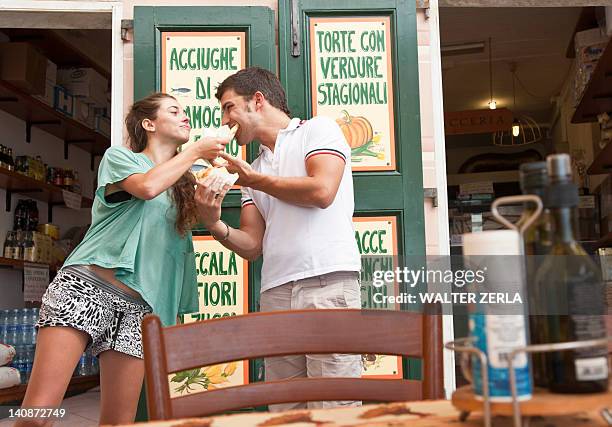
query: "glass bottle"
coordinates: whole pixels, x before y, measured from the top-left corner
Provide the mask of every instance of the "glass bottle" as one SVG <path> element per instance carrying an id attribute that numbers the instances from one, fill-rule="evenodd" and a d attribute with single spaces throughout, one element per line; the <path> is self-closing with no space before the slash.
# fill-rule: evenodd
<path id="1" fill-rule="evenodd" d="M 5 239 L 3 249 L 3 257 L 6 258 L 12 258 L 12 247 L 13 243 L 12 242 L 13 236 L 13 232 L 9 231 L 7 231 Z"/>
<path id="2" fill-rule="evenodd" d="M 56 168 L 55 170 L 55 174 L 53 180 L 53 184 L 59 187 L 61 187 L 63 183 L 63 178 L 61 168 Z"/>
<path id="3" fill-rule="evenodd" d="M 63 186 L 66 190 L 71 191 L 72 191 L 73 181 L 72 170 L 70 169 L 66 169 L 65 172 L 63 182 Z"/>
<path id="4" fill-rule="evenodd" d="M 15 206 L 14 217 L 14 224 L 13 229 L 16 230 L 23 230 L 25 226 L 25 222 L 24 201 L 22 200 L 18 200 L 16 208 Z"/>
<path id="5" fill-rule="evenodd" d="M 24 261 L 35 262 L 35 249 L 33 237 L 33 233 L 34 232 L 30 231 L 25 232 L 24 245 L 24 255 L 23 257 Z"/>
<path id="6" fill-rule="evenodd" d="M 78 172 L 75 170 L 73 173 L 74 177 L 73 182 L 73 186 L 72 191 L 77 194 L 81 194 L 82 192 L 81 185 L 79 179 Z"/>
<path id="7" fill-rule="evenodd" d="M 604 338 L 606 333 L 603 315 L 605 309 L 603 284 L 598 268 L 575 238 L 574 218 L 579 201 L 577 186 L 572 182 L 570 157 L 565 154 L 547 156 L 547 167 L 550 180 L 547 195 L 547 204 L 549 208 L 555 232 L 553 243 L 549 254 L 545 257 L 536 275 L 536 287 L 542 294 L 542 299 L 546 305 L 546 330 L 540 335 L 544 343 L 568 342 Z M 549 391 L 563 393 L 578 393 L 601 392 L 608 390 L 608 373 L 607 346 L 546 353 L 546 367 Z"/>
<path id="8" fill-rule="evenodd" d="M 547 173 L 546 162 L 533 162 L 522 164 L 519 169 L 521 190 L 523 194 L 539 196 L 545 206 L 539 218 L 523 232 L 524 251 L 525 257 L 527 295 L 529 310 L 529 332 L 531 344 L 541 344 L 545 339 L 539 335 L 546 333 L 546 317 L 542 315 L 545 311 L 542 306 L 542 299 L 535 282 L 536 273 L 544 256 L 549 253 L 552 246 L 553 231 L 550 211 L 546 206 L 545 192 L 549 181 Z M 534 385 L 538 387 L 548 387 L 548 378 L 546 372 L 545 353 L 533 353 L 532 358 L 532 370 Z M 536 207 L 532 202 L 524 205 L 522 216 L 517 223 L 517 227 L 521 228 L 526 221 L 535 213 Z"/>
<path id="9" fill-rule="evenodd" d="M 8 169 L 8 166 L 6 156 L 5 146 L 4 145 L 0 145 L 0 167 Z"/>
<path id="10" fill-rule="evenodd" d="M 12 230 L 11 234 L 9 246 L 9 250 L 7 258 L 16 259 L 18 259 L 19 252 L 18 251 L 18 247 L 17 232 L 13 231 Z"/>
<path id="11" fill-rule="evenodd" d="M 30 231 L 35 231 L 37 228 L 39 221 L 39 214 L 37 204 L 35 200 L 29 200 L 28 219 L 28 228 L 26 228 Z"/>
<path id="12" fill-rule="evenodd" d="M 55 169 L 52 167 L 48 167 L 47 169 L 46 182 L 49 184 L 53 184 L 54 180 Z"/>
<path id="13" fill-rule="evenodd" d="M 15 232 L 16 238 L 15 248 L 13 253 L 14 255 L 14 259 L 23 260 L 24 250 L 24 235 L 25 231 L 17 231 Z"/>
<path id="14" fill-rule="evenodd" d="M 7 155 L 8 168 L 10 171 L 14 171 L 15 169 L 15 165 L 13 157 L 12 148 L 8 148 Z"/>

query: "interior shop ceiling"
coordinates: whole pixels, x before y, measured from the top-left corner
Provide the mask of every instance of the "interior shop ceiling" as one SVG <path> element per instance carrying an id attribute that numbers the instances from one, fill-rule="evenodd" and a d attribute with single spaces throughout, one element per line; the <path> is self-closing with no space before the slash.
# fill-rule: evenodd
<path id="1" fill-rule="evenodd" d="M 56 12 L 46 12 L 2 11 L 0 14 L 0 28 L 34 28 L 57 29 L 112 29 L 112 14 L 108 13 Z"/>
<path id="2" fill-rule="evenodd" d="M 516 110 L 531 116 L 541 124 L 550 121 L 552 110 L 551 98 L 559 94 L 563 84 L 569 76 L 572 60 L 566 57 L 566 51 L 581 10 L 579 7 L 567 8 L 485 8 L 448 7 L 440 9 L 440 28 L 443 50 L 442 65 L 443 71 L 444 111 L 455 111 L 487 108 L 490 91 L 488 37 L 492 39 L 493 97 L 497 102 L 497 106 L 513 109 L 512 75 L 509 64 L 516 63 Z M 479 52 L 453 55 L 444 51 L 444 46 L 465 46 L 472 44 L 484 46 Z"/>

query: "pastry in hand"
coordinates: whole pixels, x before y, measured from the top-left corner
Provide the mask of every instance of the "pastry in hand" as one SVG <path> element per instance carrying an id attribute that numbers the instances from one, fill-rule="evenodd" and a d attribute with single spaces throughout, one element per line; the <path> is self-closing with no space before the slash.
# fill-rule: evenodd
<path id="1" fill-rule="evenodd" d="M 204 168 L 194 173 L 195 176 L 198 181 L 203 180 L 210 180 L 211 187 L 216 191 L 220 191 L 221 188 L 225 185 L 234 185 L 239 178 L 238 174 L 234 173 L 229 173 L 225 167 L 221 166 L 214 166 L 207 162 L 210 166 Z"/>

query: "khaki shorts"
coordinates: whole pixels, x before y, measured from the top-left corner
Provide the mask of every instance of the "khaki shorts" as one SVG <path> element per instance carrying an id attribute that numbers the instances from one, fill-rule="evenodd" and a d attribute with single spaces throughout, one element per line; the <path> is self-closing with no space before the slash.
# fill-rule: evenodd
<path id="1" fill-rule="evenodd" d="M 336 272 L 291 282 L 265 291 L 261 294 L 260 303 L 260 311 L 264 312 L 269 311 L 306 309 L 361 308 L 359 272 Z M 338 354 L 310 354 L 289 356 L 265 358 L 265 376 L 267 381 L 304 377 L 361 377 L 362 364 L 360 355 Z M 280 411 L 299 408 L 327 408 L 345 406 L 357 406 L 362 403 L 358 401 L 332 401 L 328 402 L 302 402 L 287 404 L 270 405 L 270 411 Z"/>

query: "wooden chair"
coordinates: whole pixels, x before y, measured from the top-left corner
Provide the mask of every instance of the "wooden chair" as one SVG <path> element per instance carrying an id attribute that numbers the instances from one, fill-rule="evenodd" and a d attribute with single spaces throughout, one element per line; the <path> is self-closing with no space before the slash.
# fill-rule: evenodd
<path id="1" fill-rule="evenodd" d="M 212 415 L 220 412 L 270 404 L 309 401 L 340 400 L 387 401 L 406 401 L 443 397 L 441 320 L 439 315 L 425 315 L 399 311 L 336 309 L 303 310 L 256 313 L 162 328 L 159 317 L 147 314 L 142 323 L 148 411 L 150 420 L 160 420 Z M 199 367 L 234 361 L 271 356 L 323 353 L 384 354 L 423 358 L 422 381 L 391 379 L 331 378 L 304 378 L 265 382 L 217 389 L 171 399 L 168 380 L 169 374 Z"/>

